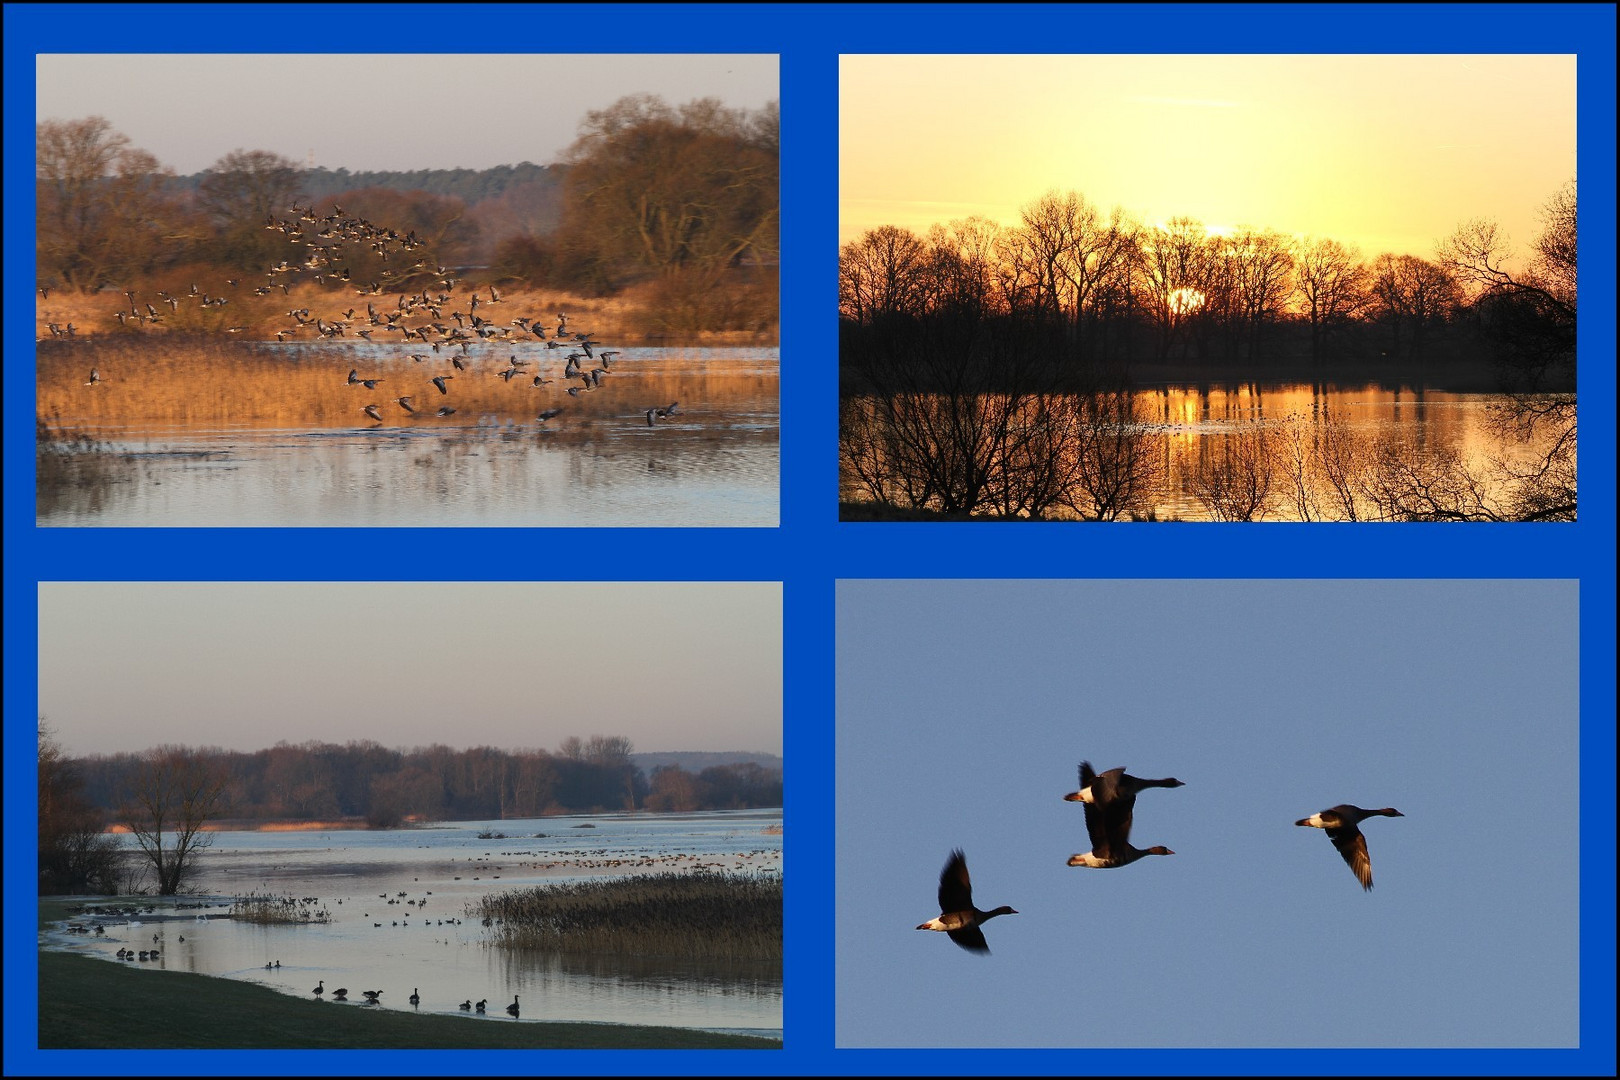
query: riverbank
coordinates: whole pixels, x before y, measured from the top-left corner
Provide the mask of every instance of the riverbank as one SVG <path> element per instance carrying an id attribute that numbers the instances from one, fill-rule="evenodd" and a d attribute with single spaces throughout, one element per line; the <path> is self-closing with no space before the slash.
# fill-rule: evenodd
<path id="1" fill-rule="evenodd" d="M 39 1046 L 48 1049 L 781 1049 L 781 1040 L 706 1032 L 692 1029 L 610 1024 L 517 1022 L 504 1017 L 419 1015 L 395 1009 L 296 998 L 253 984 L 180 972 L 144 970 L 77 955 L 42 950 L 39 955 Z"/>

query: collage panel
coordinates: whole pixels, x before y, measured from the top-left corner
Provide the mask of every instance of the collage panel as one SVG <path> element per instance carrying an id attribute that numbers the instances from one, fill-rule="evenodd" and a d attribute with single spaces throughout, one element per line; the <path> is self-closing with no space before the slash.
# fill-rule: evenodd
<path id="1" fill-rule="evenodd" d="M 782 591 L 778 582 L 52 582 L 39 585 L 40 930 L 39 1035 L 41 1048 L 428 1049 L 781 1049 L 783 1032 Z M 96 678 L 84 677 L 84 656 L 98 657 Z"/>
<path id="2" fill-rule="evenodd" d="M 1572 521 L 1576 519 L 1576 56 L 1572 55 L 844 55 L 840 62 L 840 492 L 842 520 L 1051 520 L 1187 522 Z"/>
<path id="3" fill-rule="evenodd" d="M 779 519 L 779 67 L 776 55 L 57 54 L 37 57 L 37 524 L 55 526 L 775 526 Z M 334 83 L 370 86 L 399 104 L 380 116 L 351 115 L 332 101 Z M 421 90 L 453 70 L 455 93 Z"/>
<path id="4" fill-rule="evenodd" d="M 837 1045 L 841 1048 L 1399 1048 L 1574 1047 L 1581 1044 L 1582 885 L 1579 583 L 1566 580 L 1040 580 L 840 580 L 837 590 Z"/>

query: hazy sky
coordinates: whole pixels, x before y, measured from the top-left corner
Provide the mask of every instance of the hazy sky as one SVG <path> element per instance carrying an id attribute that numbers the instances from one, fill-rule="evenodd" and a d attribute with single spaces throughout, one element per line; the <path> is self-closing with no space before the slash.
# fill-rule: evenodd
<path id="1" fill-rule="evenodd" d="M 574 140 L 584 115 L 636 92 L 656 93 L 673 105 L 712 96 L 732 107 L 755 109 L 778 97 L 778 58 L 774 55 L 407 55 L 132 55 L 38 55 L 36 121 L 102 115 L 133 142 L 182 174 L 200 172 L 234 149 L 264 149 L 319 166 L 357 171 L 464 167 L 478 169 L 524 161 L 548 165 Z"/>
<path id="2" fill-rule="evenodd" d="M 781 587 L 775 583 L 40 583 L 39 707 L 71 754 L 136 750 L 171 741 L 253 751 L 279 742 L 373 740 L 391 748 L 430 744 L 554 749 L 568 735 L 627 735 L 637 751 L 692 750 L 782 752 Z"/>
<path id="3" fill-rule="evenodd" d="M 1169 1047 L 1174 1046 L 1575 1046 L 1579 1040 L 1578 586 L 1570 581 L 1138 581 L 844 582 L 837 589 L 837 1036 L 839 1046 Z M 1067 867 L 1070 854 L 1090 850 L 1079 805 L 1065 802 L 1080 759 L 1144 777 L 1179 777 L 1186 787 L 1143 792 L 1136 805 L 1132 843 L 1175 850 L 1114 871 Z M 984 927 L 992 954 L 981 958 L 915 926 L 937 914 L 937 877 L 952 847 L 964 848 L 979 908 L 1017 908 Z M 1405 813 L 1365 823 L 1376 888 L 1366 894 L 1323 833 L 1294 821 L 1342 802 Z"/>
<path id="4" fill-rule="evenodd" d="M 1493 217 L 1523 246 L 1540 230 L 1536 212 L 1561 185 L 1576 175 L 1574 56 L 1299 56 L 1277 55 L 941 56 L 845 55 L 840 61 L 841 243 L 884 223 L 924 232 L 930 224 L 977 214 L 1011 224 L 1022 207 L 1051 189 L 1079 191 L 1106 213 L 1117 205 L 1149 225 L 1188 215 L 1214 229 L 1248 225 L 1357 243 L 1369 258 L 1383 251 L 1431 256 L 1435 243 L 1468 217 Z"/>

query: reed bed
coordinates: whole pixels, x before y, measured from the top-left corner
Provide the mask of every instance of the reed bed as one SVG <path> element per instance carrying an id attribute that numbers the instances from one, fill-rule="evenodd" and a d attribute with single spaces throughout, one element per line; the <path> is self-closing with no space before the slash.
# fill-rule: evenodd
<path id="1" fill-rule="evenodd" d="M 296 324 L 287 312 L 308 309 L 308 318 L 335 322 L 354 308 L 364 320 L 368 302 L 381 313 L 395 311 L 402 293 L 395 291 L 372 295 L 352 287 L 331 290 L 309 282 L 291 285 L 285 294 L 279 287 L 266 296 L 254 296 L 250 278 L 234 288 L 222 280 L 196 282 L 203 293 L 227 299 L 227 304 L 205 306 L 190 296 L 191 278 L 158 280 L 133 286 L 138 313 L 150 302 L 161 312 L 157 323 L 129 318 L 131 304 L 122 288 L 84 294 L 53 290 L 47 299 L 36 295 L 36 339 L 52 339 L 51 324 L 64 328 L 72 323 L 76 337 L 113 337 L 141 340 L 200 334 L 267 340 Z M 640 290 L 613 297 L 591 298 L 557 290 L 501 287 L 501 306 L 484 309 L 490 318 L 509 312 L 500 321 L 527 315 L 549 328 L 555 325 L 557 313 L 567 313 L 571 329 L 590 330 L 600 337 L 641 344 L 776 344 L 779 331 L 774 323 L 766 330 L 702 331 L 676 334 L 658 332 L 657 291 Z M 488 297 L 488 285 L 457 283 L 451 307 L 465 310 L 472 291 Z M 162 302 L 157 290 L 165 290 L 181 299 L 173 308 Z M 418 318 L 406 320 L 411 326 L 424 320 Z"/>
<path id="2" fill-rule="evenodd" d="M 301 898 L 263 894 L 250 894 L 236 899 L 231 908 L 231 917 L 244 922 L 269 925 L 322 924 L 332 921 L 329 910 L 316 906 L 317 901 L 312 898 Z"/>
<path id="3" fill-rule="evenodd" d="M 562 375 L 564 351 L 482 345 L 463 358 L 466 371 L 453 368 L 452 352 L 390 345 L 273 344 L 196 335 L 160 337 L 102 337 L 38 342 L 37 415 L 71 417 L 74 424 L 100 430 L 148 426 L 178 428 L 253 426 L 297 429 L 374 427 L 363 406 L 376 404 L 386 427 L 480 423 L 535 424 L 539 410 L 563 408 L 555 426 L 583 421 L 624 422 L 653 407 L 684 399 L 741 400 L 777 394 L 777 376 L 740 371 L 726 359 L 675 375 L 639 368 L 632 350 L 602 380 L 601 388 L 570 398 Z M 497 377 L 512 354 L 529 362 L 526 374 L 507 380 Z M 381 379 L 375 390 L 346 382 L 351 368 L 361 377 Z M 431 381 L 433 376 L 448 376 L 444 394 Z M 410 397 L 414 415 L 396 403 L 401 396 Z M 548 384 L 534 388 L 531 380 L 538 369 Z M 442 404 L 456 409 L 449 418 L 435 415 Z M 101 381 L 90 384 L 92 367 Z"/>
<path id="4" fill-rule="evenodd" d="M 532 887 L 488 896 L 468 907 L 471 915 L 483 918 L 500 945 L 570 952 L 667 957 L 704 961 L 781 961 L 783 884 L 780 876 L 669 872 L 652 875 Z"/>

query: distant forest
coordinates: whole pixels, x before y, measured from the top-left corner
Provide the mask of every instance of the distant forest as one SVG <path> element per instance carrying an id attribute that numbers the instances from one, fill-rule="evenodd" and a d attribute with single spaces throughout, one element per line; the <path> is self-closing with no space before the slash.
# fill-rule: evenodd
<path id="1" fill-rule="evenodd" d="M 303 262 L 314 247 L 339 241 L 313 235 L 293 239 L 266 223 L 307 213 L 310 219 L 339 212 L 412 238 L 419 274 L 395 276 L 390 289 L 412 291 L 444 277 L 440 269 L 473 270 L 484 280 L 605 297 L 645 284 L 667 303 L 724 292 L 757 292 L 774 319 L 778 257 L 779 115 L 775 102 L 757 111 L 728 108 L 711 98 L 673 107 L 654 95 L 636 94 L 585 115 L 574 143 L 555 164 L 390 172 L 311 169 L 271 150 L 234 150 L 198 175 L 178 176 L 100 117 L 46 121 L 36 126 L 37 280 L 42 289 L 90 293 L 167 281 L 235 277 L 258 284 L 268 266 Z M 327 287 L 344 290 L 348 281 L 333 278 Z M 730 311 L 731 322 L 759 313 Z"/>
<path id="2" fill-rule="evenodd" d="M 391 750 L 373 741 L 283 743 L 251 753 L 207 747 L 188 751 L 225 779 L 225 817 L 254 820 L 332 820 L 361 817 L 374 827 L 390 827 L 408 820 L 477 820 L 634 810 L 661 812 L 782 806 L 782 771 L 749 760 L 711 766 L 693 772 L 666 764 L 645 772 L 634 763 L 630 740 L 612 735 L 565 739 L 555 752 L 480 747 L 458 750 L 443 745 Z M 67 762 L 87 804 L 112 825 L 127 799 L 135 775 L 150 754 L 124 753 L 73 758 Z"/>

